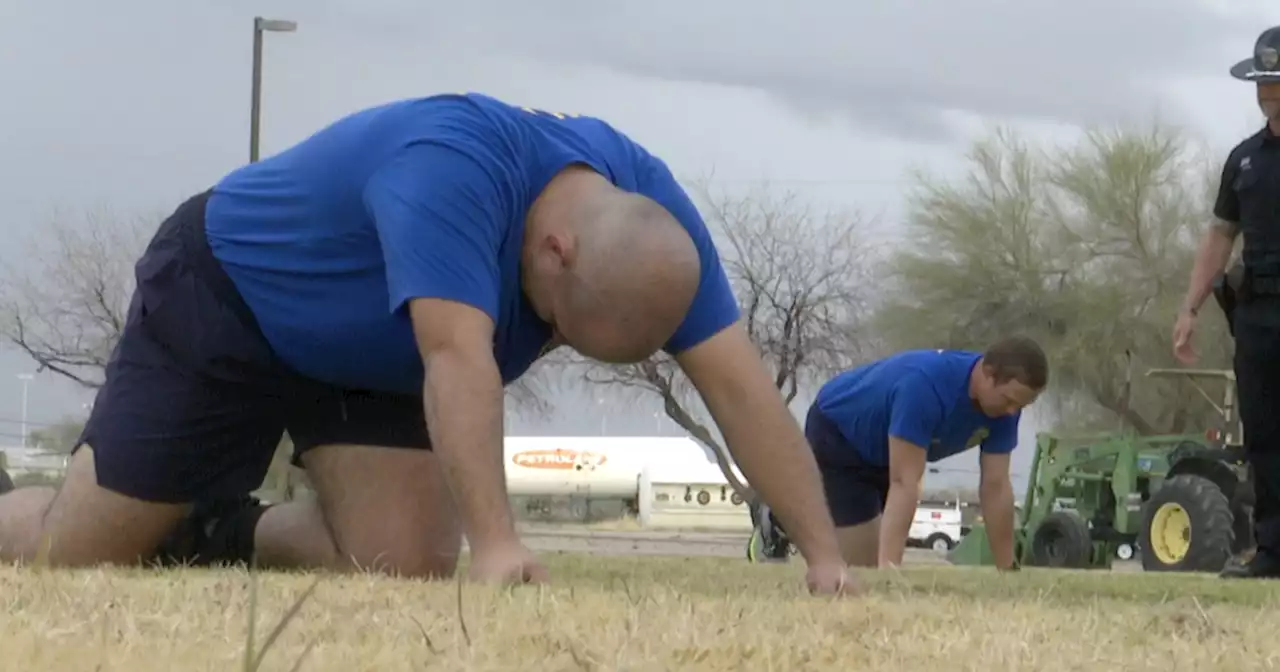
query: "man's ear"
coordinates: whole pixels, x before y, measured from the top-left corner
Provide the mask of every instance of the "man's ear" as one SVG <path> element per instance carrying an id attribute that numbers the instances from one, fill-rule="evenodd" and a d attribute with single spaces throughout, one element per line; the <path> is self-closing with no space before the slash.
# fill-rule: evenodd
<path id="1" fill-rule="evenodd" d="M 577 245 L 573 237 L 563 233 L 548 233 L 542 242 L 546 250 L 555 257 L 561 269 L 567 269 L 573 266 L 577 255 Z"/>
<path id="2" fill-rule="evenodd" d="M 544 273 L 553 272 L 561 272 L 568 267 L 566 242 L 563 236 L 556 234 L 543 234 L 533 242 L 534 265 Z"/>
<path id="3" fill-rule="evenodd" d="M 991 386 L 994 386 L 994 374 L 991 368 L 987 364 L 983 363 L 978 368 L 976 372 L 977 376 L 976 382 L 979 389 L 984 389 Z"/>

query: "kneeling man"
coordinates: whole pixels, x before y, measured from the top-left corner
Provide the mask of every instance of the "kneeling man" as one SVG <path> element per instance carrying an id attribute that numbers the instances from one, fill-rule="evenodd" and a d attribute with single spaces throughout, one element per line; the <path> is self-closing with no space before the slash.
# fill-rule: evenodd
<path id="1" fill-rule="evenodd" d="M 1015 566 L 1013 535 L 1014 496 L 1010 478 L 1010 456 L 1017 443 L 1020 411 L 1035 400 L 1047 384 L 1048 366 L 1044 352 L 1035 341 L 1021 336 L 1000 340 L 981 353 L 961 350 L 917 350 L 902 352 L 839 374 L 822 387 L 806 418 L 806 434 L 821 469 L 826 496 L 836 527 L 843 557 L 850 565 L 886 567 L 900 565 L 912 520 L 919 501 L 925 466 L 980 445 L 981 505 L 997 566 L 1003 570 Z M 786 552 L 780 528 L 767 513 L 763 518 L 766 555 L 777 556 Z"/>

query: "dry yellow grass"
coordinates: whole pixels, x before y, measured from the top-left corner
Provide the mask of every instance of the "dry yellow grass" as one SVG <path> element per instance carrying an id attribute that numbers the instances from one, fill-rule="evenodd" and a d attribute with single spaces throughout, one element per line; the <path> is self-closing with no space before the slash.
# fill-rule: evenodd
<path id="1" fill-rule="evenodd" d="M 753 566 L 741 560 L 562 556 L 548 555 L 556 586 L 510 590 L 464 586 L 459 617 L 458 584 L 412 582 L 373 577 L 325 577 L 263 661 L 261 670 L 290 670 L 309 645 L 314 645 L 298 669 L 350 672 L 365 670 L 947 670 L 1162 670 L 1265 670 L 1280 666 L 1279 587 L 1269 583 L 1225 583 L 1212 577 L 1039 571 L 1000 576 L 986 569 L 924 568 L 866 574 L 872 593 L 866 598 L 836 603 L 803 595 L 797 586 L 801 565 Z M 0 670 L 132 670 L 242 670 L 251 582 L 244 572 L 51 571 L 0 568 Z M 258 576 L 259 640 L 316 579 L 312 575 L 262 574 Z"/>

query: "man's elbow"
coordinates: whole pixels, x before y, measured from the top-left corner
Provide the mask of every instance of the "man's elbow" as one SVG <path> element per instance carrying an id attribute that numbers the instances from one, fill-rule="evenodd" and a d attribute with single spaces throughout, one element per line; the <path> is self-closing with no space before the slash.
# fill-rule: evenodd
<path id="1" fill-rule="evenodd" d="M 1232 222 L 1216 219 L 1202 237 L 1200 247 L 1201 253 L 1213 256 L 1218 256 L 1230 253 L 1239 234 L 1239 225 Z"/>
<path id="2" fill-rule="evenodd" d="M 905 471 L 891 472 L 889 480 L 891 488 L 905 492 L 919 493 L 922 489 L 922 485 L 923 469 L 919 472 Z"/>
<path id="3" fill-rule="evenodd" d="M 449 347 L 423 353 L 422 359 L 424 370 L 424 394 L 431 398 L 468 390 L 473 398 L 478 392 L 487 397 L 501 399 L 503 387 L 500 371 L 492 355 L 466 348 L 453 348 Z"/>

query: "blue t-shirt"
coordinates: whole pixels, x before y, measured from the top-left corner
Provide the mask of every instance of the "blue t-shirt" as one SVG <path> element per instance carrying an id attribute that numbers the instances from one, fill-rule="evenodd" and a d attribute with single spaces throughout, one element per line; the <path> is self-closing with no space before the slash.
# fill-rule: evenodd
<path id="1" fill-rule="evenodd" d="M 571 164 L 586 164 L 624 190 L 644 194 L 664 206 L 690 233 L 701 256 L 701 283 L 686 318 L 664 349 L 673 355 L 700 343 L 737 320 L 738 306 L 706 226 L 690 199 L 663 162 L 602 120 L 520 108 L 480 94 L 444 95 L 393 102 L 349 115 L 283 152 L 232 172 L 216 185 L 208 202 L 206 227 L 211 248 L 257 318 L 268 342 L 287 365 L 309 377 L 343 387 L 419 394 L 424 374 L 406 304 L 416 297 L 445 298 L 476 306 L 496 322 L 494 350 L 504 383 L 518 379 L 543 352 L 551 337 L 550 326 L 537 317 L 521 288 L 520 263 L 526 212 L 553 175 Z"/>
<path id="2" fill-rule="evenodd" d="M 987 453 L 1010 453 L 1016 446 L 1020 413 L 993 418 L 987 417 L 968 395 L 970 374 L 981 357 L 980 353 L 956 350 L 916 350 L 899 353 L 839 374 L 822 387 L 815 401 L 819 412 L 837 426 L 847 443 L 846 448 L 864 462 L 877 466 L 889 466 L 889 437 L 892 436 L 926 448 L 928 462 L 935 462 L 979 445 Z"/>

